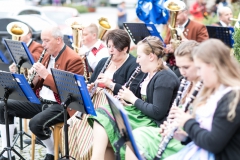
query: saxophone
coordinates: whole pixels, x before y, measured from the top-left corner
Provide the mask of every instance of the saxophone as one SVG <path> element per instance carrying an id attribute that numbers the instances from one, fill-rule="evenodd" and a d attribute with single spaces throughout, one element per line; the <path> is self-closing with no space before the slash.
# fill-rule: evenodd
<path id="1" fill-rule="evenodd" d="M 174 121 L 171 125 L 168 125 L 169 128 L 170 126 L 170 132 L 164 137 L 163 138 L 159 146 L 159 148 L 156 156 L 155 156 L 154 160 L 160 160 L 162 157 L 162 155 L 168 144 L 173 137 L 173 136 L 175 132 L 178 128 L 175 123 Z M 193 101 L 196 97 L 199 92 L 200 88 L 201 89 L 203 82 L 201 81 L 199 81 L 196 85 L 194 90 L 191 96 L 189 96 L 186 100 L 186 101 L 182 107 L 185 113 L 187 111 L 189 107 L 192 103 Z"/>
<path id="2" fill-rule="evenodd" d="M 28 84 L 32 87 L 33 87 L 33 83 L 32 83 L 35 76 L 36 76 L 37 72 L 35 71 L 31 72 L 33 73 L 28 77 Z M 41 55 L 40 56 L 40 57 L 37 62 L 41 63 L 43 59 L 46 52 L 46 49 L 44 49 Z"/>

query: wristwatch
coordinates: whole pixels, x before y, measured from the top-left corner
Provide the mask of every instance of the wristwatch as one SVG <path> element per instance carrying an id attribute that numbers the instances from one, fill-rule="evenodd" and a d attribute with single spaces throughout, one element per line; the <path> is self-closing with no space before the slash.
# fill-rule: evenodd
<path id="1" fill-rule="evenodd" d="M 114 83 L 111 83 L 109 86 L 109 90 L 110 88 L 113 92 L 114 87 L 113 89 L 114 85 Z"/>

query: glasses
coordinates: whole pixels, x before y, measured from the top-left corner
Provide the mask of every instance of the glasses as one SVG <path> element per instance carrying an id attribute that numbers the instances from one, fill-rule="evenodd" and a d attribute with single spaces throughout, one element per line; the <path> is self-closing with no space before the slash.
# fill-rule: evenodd
<path id="1" fill-rule="evenodd" d="M 149 42 L 147 38 L 147 37 L 143 39 L 142 42 L 145 42 L 146 41 L 152 50 L 152 53 L 155 54 L 152 46 Z"/>

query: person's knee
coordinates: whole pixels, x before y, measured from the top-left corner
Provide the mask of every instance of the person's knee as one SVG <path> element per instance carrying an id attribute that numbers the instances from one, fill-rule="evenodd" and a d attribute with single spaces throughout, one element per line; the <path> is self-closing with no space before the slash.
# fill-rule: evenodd
<path id="1" fill-rule="evenodd" d="M 38 133 L 41 127 L 38 126 L 40 126 L 39 123 L 39 119 L 34 117 L 29 121 L 29 127 L 32 133 L 33 131 L 34 134 Z"/>

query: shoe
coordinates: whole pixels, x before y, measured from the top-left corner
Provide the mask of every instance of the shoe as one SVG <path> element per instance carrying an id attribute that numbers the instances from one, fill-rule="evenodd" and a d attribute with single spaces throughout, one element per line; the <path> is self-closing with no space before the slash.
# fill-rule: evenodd
<path id="1" fill-rule="evenodd" d="M 2 157 L 1 155 L 0 160 L 7 160 L 9 159 L 3 156 Z M 15 160 L 15 156 L 12 156 L 12 160 Z"/>
<path id="2" fill-rule="evenodd" d="M 36 137 L 35 144 L 38 144 L 44 146 L 42 147 L 46 147 L 39 138 Z M 23 140 L 25 144 L 30 145 L 31 145 L 31 139 L 25 139 Z"/>
<path id="3" fill-rule="evenodd" d="M 54 160 L 54 156 L 50 154 L 46 154 L 45 159 L 43 160 Z"/>

